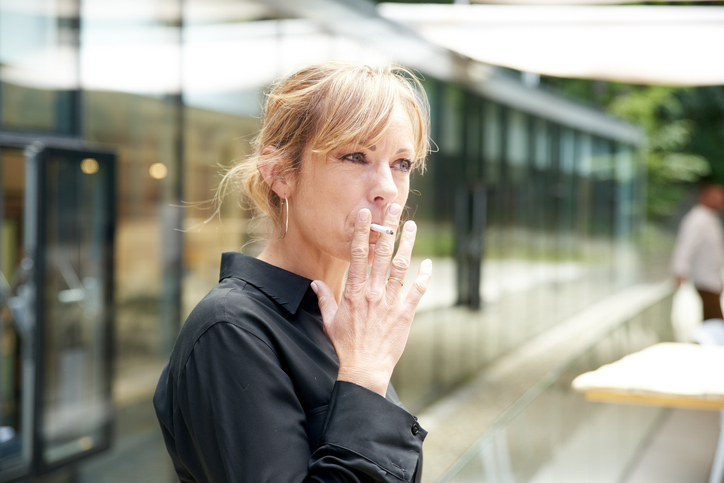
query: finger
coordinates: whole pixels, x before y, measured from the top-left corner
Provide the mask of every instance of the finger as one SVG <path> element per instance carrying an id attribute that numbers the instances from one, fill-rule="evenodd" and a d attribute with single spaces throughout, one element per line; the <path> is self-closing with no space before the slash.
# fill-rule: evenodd
<path id="1" fill-rule="evenodd" d="M 413 312 L 417 307 L 422 297 L 426 291 L 430 280 L 432 271 L 432 263 L 430 259 L 425 259 L 421 264 L 418 274 L 413 285 L 406 295 L 405 303 Z"/>
<path id="2" fill-rule="evenodd" d="M 388 298 L 396 297 L 399 293 L 402 286 L 396 279 L 404 280 L 407 272 L 409 268 L 411 255 L 415 240 L 417 227 L 414 221 L 410 220 L 404 224 L 398 249 L 392 261 L 390 272 L 387 282 L 388 294 Z"/>
<path id="3" fill-rule="evenodd" d="M 345 290 L 349 287 L 356 289 L 360 287 L 366 282 L 369 250 L 369 237 L 371 217 L 369 209 L 361 209 L 357 215 L 351 247 L 351 254 L 350 263 Z"/>
<path id="4" fill-rule="evenodd" d="M 401 278 L 404 278 L 409 268 L 411 255 L 415 241 L 417 228 L 416 223 L 410 219 L 403 226 L 398 249 L 393 260 L 390 271 L 390 276 Z"/>
<path id="5" fill-rule="evenodd" d="M 388 269 L 394 250 L 395 235 L 383 233 L 379 237 L 375 245 L 374 255 L 369 278 L 371 287 L 375 291 L 383 286 L 385 281 Z M 392 203 L 388 207 L 383 224 L 385 226 L 391 228 L 396 232 L 397 230 L 402 210 L 400 205 L 396 203 Z"/>
<path id="6" fill-rule="evenodd" d="M 311 283 L 311 287 L 317 296 L 320 309 L 324 325 L 325 332 L 333 320 L 338 308 L 336 301 L 332 292 L 324 282 L 320 280 L 316 280 Z"/>

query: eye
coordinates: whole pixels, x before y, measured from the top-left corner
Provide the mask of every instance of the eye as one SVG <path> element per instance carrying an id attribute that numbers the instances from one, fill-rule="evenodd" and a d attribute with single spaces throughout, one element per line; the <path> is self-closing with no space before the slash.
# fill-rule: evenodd
<path id="1" fill-rule="evenodd" d="M 410 160 L 406 159 L 399 159 L 393 163 L 393 167 L 403 172 L 409 172 L 412 166 L 412 162 Z"/>
<path id="2" fill-rule="evenodd" d="M 353 153 L 347 154 L 341 157 L 341 159 L 352 162 L 362 164 L 366 163 L 366 157 L 364 153 L 358 152 Z"/>

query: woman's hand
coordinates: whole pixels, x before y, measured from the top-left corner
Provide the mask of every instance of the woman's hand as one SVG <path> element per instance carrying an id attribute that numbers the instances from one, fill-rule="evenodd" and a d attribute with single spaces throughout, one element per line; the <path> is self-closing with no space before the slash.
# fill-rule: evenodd
<path id="1" fill-rule="evenodd" d="M 398 252 L 390 264 L 394 250 L 395 235 L 381 234 L 375 245 L 370 274 L 367 275 L 369 256 L 370 210 L 363 209 L 358 213 L 351 249 L 351 261 L 345 288 L 338 306 L 331 291 L 324 282 L 317 280 L 311 284 L 318 297 L 325 330 L 335 349 L 339 360 L 338 380 L 352 382 L 385 396 L 392 373 L 405 348 L 415 310 L 428 285 L 431 275 L 431 260 L 423 261 L 413 285 L 405 296 L 401 294 L 402 283 L 395 279 L 403 280 L 408 269 L 417 228 L 413 221 L 406 222 L 402 230 Z M 384 225 L 396 230 L 402 210 L 399 205 L 391 203 L 385 216 Z"/>

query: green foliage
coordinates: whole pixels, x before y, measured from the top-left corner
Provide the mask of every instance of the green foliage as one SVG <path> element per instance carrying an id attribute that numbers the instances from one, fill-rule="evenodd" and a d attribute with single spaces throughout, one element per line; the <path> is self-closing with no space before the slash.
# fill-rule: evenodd
<path id="1" fill-rule="evenodd" d="M 647 188 L 647 211 L 649 219 L 658 222 L 674 214 L 692 185 L 704 177 L 710 177 L 720 182 L 724 181 L 724 165 L 721 154 L 724 143 L 724 87 L 684 88 L 661 86 L 646 86 L 577 79 L 544 78 L 543 83 L 570 97 L 600 106 L 610 114 L 641 126 L 646 133 L 647 141 L 642 151 L 648 171 Z"/>
<path id="2" fill-rule="evenodd" d="M 607 107 L 610 113 L 625 120 L 641 125 L 647 134 L 648 144 L 643 148 L 648 172 L 647 212 L 650 219 L 661 219 L 673 214 L 685 196 L 688 184 L 694 183 L 711 173 L 710 165 L 706 158 L 700 154 L 688 151 L 693 134 L 696 130 L 696 123 L 685 117 L 685 110 L 679 95 L 687 89 L 659 86 L 640 86 L 614 98 Z"/>

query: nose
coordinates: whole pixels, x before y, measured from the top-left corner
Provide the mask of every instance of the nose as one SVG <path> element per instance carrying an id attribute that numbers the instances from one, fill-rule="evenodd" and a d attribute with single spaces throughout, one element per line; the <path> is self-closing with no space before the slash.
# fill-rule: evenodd
<path id="1" fill-rule="evenodd" d="M 381 165 L 373 172 L 369 190 L 369 201 L 376 204 L 388 204 L 394 201 L 398 195 L 398 188 L 393 177 L 392 170 L 389 165 L 385 163 L 381 163 Z"/>

